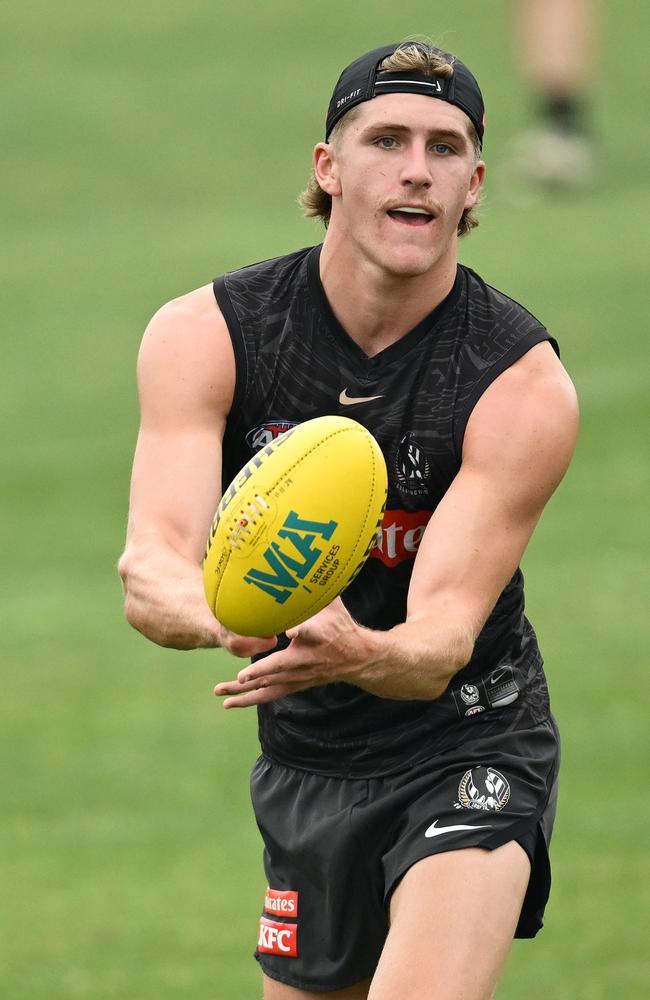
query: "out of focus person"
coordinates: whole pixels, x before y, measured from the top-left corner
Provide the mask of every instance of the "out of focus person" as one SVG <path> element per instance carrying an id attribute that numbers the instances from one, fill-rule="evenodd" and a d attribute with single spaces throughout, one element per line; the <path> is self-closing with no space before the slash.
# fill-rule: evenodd
<path id="1" fill-rule="evenodd" d="M 517 0 L 515 16 L 516 47 L 521 59 L 521 70 L 533 92 L 536 105 L 532 127 L 514 140 L 511 155 L 511 171 L 522 180 L 551 187 L 575 187 L 589 183 L 595 174 L 595 153 L 589 115 L 597 31 L 597 0 Z"/>

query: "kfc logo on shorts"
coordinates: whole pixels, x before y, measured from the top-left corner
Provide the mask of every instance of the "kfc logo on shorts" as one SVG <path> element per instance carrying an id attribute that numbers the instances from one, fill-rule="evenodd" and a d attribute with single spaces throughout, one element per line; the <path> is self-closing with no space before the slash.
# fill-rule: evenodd
<path id="1" fill-rule="evenodd" d="M 262 917 L 260 921 L 260 930 L 257 948 L 259 953 L 291 957 L 298 957 L 297 946 L 297 924 L 282 923 Z"/>
<path id="2" fill-rule="evenodd" d="M 370 556 L 379 559 L 391 568 L 408 559 L 414 559 L 416 555 L 427 524 L 433 512 L 429 510 L 410 512 L 403 510 L 385 510 L 382 524 L 378 531 L 375 548 L 371 551 Z"/>
<path id="3" fill-rule="evenodd" d="M 276 440 L 279 436 L 297 425 L 296 421 L 279 420 L 277 421 L 268 421 L 258 425 L 250 430 L 246 435 L 246 443 L 254 453 Z"/>
<path id="4" fill-rule="evenodd" d="M 510 797 L 510 786 L 505 776 L 491 766 L 478 766 L 465 772 L 460 782 L 458 791 L 459 802 L 455 804 L 457 808 L 465 808 L 486 811 L 499 811 L 505 807 Z"/>
<path id="5" fill-rule="evenodd" d="M 298 914 L 298 902 L 299 892 L 288 890 L 284 891 L 272 889 L 269 886 L 266 891 L 264 909 L 268 913 L 297 918 Z"/>

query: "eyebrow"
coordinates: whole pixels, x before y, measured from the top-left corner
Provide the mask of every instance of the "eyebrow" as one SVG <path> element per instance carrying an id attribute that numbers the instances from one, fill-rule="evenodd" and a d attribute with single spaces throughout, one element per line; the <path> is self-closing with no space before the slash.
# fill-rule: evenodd
<path id="1" fill-rule="evenodd" d="M 413 132 L 412 128 L 403 124 L 395 123 L 377 123 L 366 126 L 361 132 L 361 138 L 374 133 L 393 132 L 407 134 Z M 463 132 L 458 130 L 447 128 L 434 128 L 428 129 L 428 134 L 430 138 L 434 137 L 438 139 L 449 139 L 469 143 L 471 139 Z"/>

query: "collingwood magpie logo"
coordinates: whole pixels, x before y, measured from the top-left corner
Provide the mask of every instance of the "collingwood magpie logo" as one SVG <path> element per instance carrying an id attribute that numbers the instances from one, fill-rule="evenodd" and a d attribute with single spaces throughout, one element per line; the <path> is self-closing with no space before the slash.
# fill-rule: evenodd
<path id="1" fill-rule="evenodd" d="M 415 440 L 413 432 L 409 432 L 401 438 L 398 448 L 395 465 L 398 489 L 409 495 L 415 496 L 427 493 L 431 470 L 431 464 L 426 454 L 419 443 Z"/>
<path id="2" fill-rule="evenodd" d="M 478 766 L 465 772 L 460 782 L 458 792 L 459 801 L 454 804 L 456 808 L 462 808 L 486 811 L 499 811 L 505 807 L 510 797 L 510 786 L 505 776 L 491 766 Z"/>
<path id="3" fill-rule="evenodd" d="M 460 688 L 460 695 L 463 701 L 467 705 L 475 705 L 479 700 L 480 694 L 477 686 L 472 684 L 466 683 Z"/>

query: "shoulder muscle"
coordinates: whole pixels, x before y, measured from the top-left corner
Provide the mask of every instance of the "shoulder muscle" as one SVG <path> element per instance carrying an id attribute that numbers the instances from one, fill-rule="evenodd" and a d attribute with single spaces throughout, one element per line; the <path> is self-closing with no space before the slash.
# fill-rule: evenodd
<path id="1" fill-rule="evenodd" d="M 561 480 L 570 462 L 576 443 L 578 428 L 578 405 L 574 385 L 551 347 L 547 342 L 537 345 L 496 379 L 477 403 L 468 422 L 464 440 L 462 464 L 465 469 L 488 471 L 494 476 L 508 481 L 508 495 L 515 508 L 518 503 L 533 510 L 542 508 Z"/>
<path id="2" fill-rule="evenodd" d="M 151 319 L 144 334 L 138 358 L 138 384 L 141 403 L 143 424 L 151 421 L 161 427 L 171 421 L 176 428 L 186 420 L 194 422 L 204 414 L 207 420 L 225 419 L 231 407 L 235 382 L 235 360 L 228 329 L 214 297 L 212 287 L 208 285 L 166 303 Z"/>

